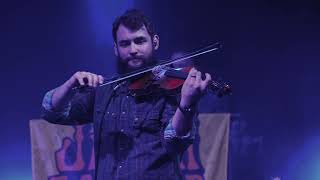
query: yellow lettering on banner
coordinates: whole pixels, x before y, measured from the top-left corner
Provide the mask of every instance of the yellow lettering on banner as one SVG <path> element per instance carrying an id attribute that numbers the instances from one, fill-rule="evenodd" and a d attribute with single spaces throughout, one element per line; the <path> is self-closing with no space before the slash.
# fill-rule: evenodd
<path id="1" fill-rule="evenodd" d="M 72 143 L 70 139 L 64 139 L 62 147 L 62 149 L 57 152 L 57 161 L 58 169 L 61 171 L 79 171 L 83 169 L 85 164 L 83 160 L 82 153 L 82 145 L 83 137 L 82 128 L 81 126 L 77 126 L 76 129 L 76 140 L 77 144 L 76 161 L 71 165 L 67 165 L 64 160 L 64 159 L 66 156 L 66 152 L 68 148 L 71 144 Z"/>
<path id="2" fill-rule="evenodd" d="M 190 145 L 186 152 L 187 152 L 187 161 L 185 162 L 181 161 L 180 165 L 180 169 L 185 169 L 187 168 L 189 170 L 194 170 L 199 169 L 199 166 L 196 160 L 195 161 L 195 156 L 193 148 L 194 148 L 194 145 Z"/>

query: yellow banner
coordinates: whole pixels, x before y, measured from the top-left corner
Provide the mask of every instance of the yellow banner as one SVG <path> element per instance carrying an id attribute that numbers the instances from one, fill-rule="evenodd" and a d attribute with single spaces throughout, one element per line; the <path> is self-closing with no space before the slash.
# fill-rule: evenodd
<path id="1" fill-rule="evenodd" d="M 51 180 L 72 180 L 76 179 L 83 180 L 88 180 L 93 179 L 94 169 L 93 129 L 91 124 L 75 126 L 67 126 L 48 123 L 46 120 L 30 120 L 30 128 L 32 148 L 32 162 L 33 180 L 40 180 L 46 179 Z M 188 148 L 184 154 L 180 164 L 180 168 L 186 180 L 199 180 L 203 179 L 214 180 L 227 180 L 227 169 L 230 114 L 199 114 L 198 119 L 199 119 L 198 130 L 199 133 L 196 137 L 196 141 Z"/>

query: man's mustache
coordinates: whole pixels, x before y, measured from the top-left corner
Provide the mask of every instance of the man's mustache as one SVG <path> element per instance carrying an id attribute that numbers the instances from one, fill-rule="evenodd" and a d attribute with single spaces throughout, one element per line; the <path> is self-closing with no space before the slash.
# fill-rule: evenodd
<path id="1" fill-rule="evenodd" d="M 130 57 L 125 59 L 127 62 L 131 60 L 138 59 L 145 61 L 145 58 L 142 56 L 133 56 L 135 57 Z"/>

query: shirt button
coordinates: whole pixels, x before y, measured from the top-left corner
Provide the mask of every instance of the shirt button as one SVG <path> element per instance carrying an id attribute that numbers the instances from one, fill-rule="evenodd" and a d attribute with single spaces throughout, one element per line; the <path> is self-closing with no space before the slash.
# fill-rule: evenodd
<path id="1" fill-rule="evenodd" d="M 121 164 L 119 167 L 120 168 L 122 168 Z"/>
<path id="2" fill-rule="evenodd" d="M 139 119 L 138 118 L 134 118 L 134 121 L 138 121 Z"/>
<path id="3" fill-rule="evenodd" d="M 122 129 L 119 131 L 124 132 L 124 129 Z"/>
<path id="4" fill-rule="evenodd" d="M 127 113 L 123 111 L 122 114 L 126 114 Z"/>

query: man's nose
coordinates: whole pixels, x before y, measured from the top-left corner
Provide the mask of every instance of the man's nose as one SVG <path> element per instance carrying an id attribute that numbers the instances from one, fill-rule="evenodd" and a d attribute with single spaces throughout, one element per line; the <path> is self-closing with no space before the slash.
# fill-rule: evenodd
<path id="1" fill-rule="evenodd" d="M 129 52 L 131 56 L 134 56 L 138 53 L 137 48 L 137 47 L 133 42 L 130 46 L 130 51 Z"/>

